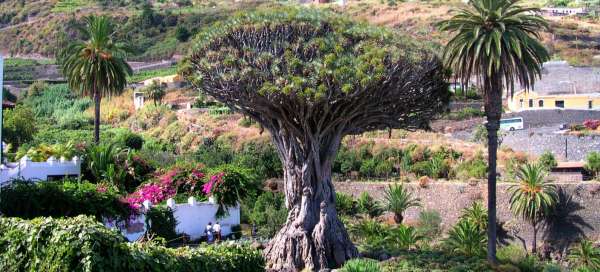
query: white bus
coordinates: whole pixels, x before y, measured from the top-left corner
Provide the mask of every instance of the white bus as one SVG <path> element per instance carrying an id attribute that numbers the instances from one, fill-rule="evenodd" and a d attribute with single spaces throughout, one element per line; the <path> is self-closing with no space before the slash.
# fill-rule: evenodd
<path id="1" fill-rule="evenodd" d="M 514 117 L 516 118 L 511 118 L 501 119 L 500 122 L 500 129 L 502 130 L 506 130 L 511 131 L 523 129 L 523 118 L 521 117 Z"/>

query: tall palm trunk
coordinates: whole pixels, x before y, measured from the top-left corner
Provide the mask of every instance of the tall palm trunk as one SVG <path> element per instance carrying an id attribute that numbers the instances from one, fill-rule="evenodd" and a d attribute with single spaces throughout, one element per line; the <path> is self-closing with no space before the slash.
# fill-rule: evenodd
<path id="1" fill-rule="evenodd" d="M 536 222 L 532 223 L 533 231 L 532 248 L 532 253 L 535 255 L 537 252 L 537 234 L 538 230 L 537 227 L 538 227 Z"/>
<path id="2" fill-rule="evenodd" d="M 496 238 L 497 234 L 496 229 L 496 203 L 497 165 L 498 133 L 502 110 L 502 95 L 501 80 L 496 77 L 492 77 L 486 82 L 485 103 L 485 110 L 487 118 L 487 125 L 486 123 L 488 142 L 488 214 L 488 226 L 487 230 L 488 242 L 488 247 L 487 258 L 490 263 L 497 264 L 496 253 Z"/>
<path id="3" fill-rule="evenodd" d="M 100 107 L 101 97 L 100 92 L 96 91 L 94 91 L 94 142 L 99 145 L 100 139 Z"/>

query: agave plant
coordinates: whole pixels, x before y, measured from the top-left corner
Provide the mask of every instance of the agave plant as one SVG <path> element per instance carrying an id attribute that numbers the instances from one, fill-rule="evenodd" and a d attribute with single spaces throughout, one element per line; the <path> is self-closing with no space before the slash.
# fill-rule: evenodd
<path id="1" fill-rule="evenodd" d="M 588 240 L 583 240 L 579 245 L 571 250 L 568 256 L 570 262 L 572 267 L 585 271 L 587 270 L 592 271 L 596 271 L 600 270 L 600 249 L 594 247 L 593 243 Z"/>
<path id="2" fill-rule="evenodd" d="M 420 199 L 413 197 L 412 193 L 404 188 L 401 184 L 388 185 L 388 187 L 384 193 L 386 203 L 386 207 L 388 211 L 394 213 L 394 219 L 396 223 L 401 223 L 403 220 L 403 214 L 408 208 L 412 207 L 416 207 L 420 206 Z"/>
<path id="3" fill-rule="evenodd" d="M 487 225 L 488 215 L 486 210 L 481 202 L 474 202 L 471 206 L 464 209 L 460 219 L 469 221 L 477 226 L 481 230 L 487 230 Z"/>
<path id="4" fill-rule="evenodd" d="M 541 221 L 549 216 L 557 203 L 558 197 L 556 186 L 546 180 L 547 174 L 543 165 L 533 163 L 527 163 L 519 168 L 517 172 L 517 177 L 520 181 L 518 185 L 509 186 L 510 198 L 510 207 L 512 212 L 530 223 L 533 229 L 532 252 L 535 253 L 537 246 L 537 236 L 538 226 Z"/>
<path id="5" fill-rule="evenodd" d="M 486 250 L 485 250 L 487 241 L 485 229 L 482 230 L 478 225 L 466 220 L 460 220 L 449 232 L 448 237 L 444 242 L 445 246 L 450 250 L 456 253 L 467 256 L 475 256 L 480 257 L 486 255 Z"/>
<path id="6" fill-rule="evenodd" d="M 424 238 L 418 234 L 415 228 L 408 226 L 402 225 L 398 225 L 396 228 L 390 229 L 386 238 L 386 241 L 392 244 L 401 249 L 412 249 L 417 243 Z"/>

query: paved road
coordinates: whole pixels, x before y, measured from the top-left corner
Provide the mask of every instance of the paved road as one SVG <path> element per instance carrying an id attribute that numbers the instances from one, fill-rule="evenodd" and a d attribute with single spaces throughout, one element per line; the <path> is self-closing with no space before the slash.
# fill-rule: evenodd
<path id="1" fill-rule="evenodd" d="M 580 137 L 572 135 L 557 134 L 558 129 L 558 125 L 553 126 L 545 126 L 519 130 L 511 132 L 507 132 L 503 139 L 502 145 L 517 151 L 522 151 L 532 155 L 538 156 L 547 151 L 551 151 L 557 159 L 573 161 L 584 160 L 587 154 L 592 151 L 600 151 L 600 136 L 596 136 Z M 472 140 L 472 131 L 462 131 L 453 134 L 454 137 L 464 140 Z"/>

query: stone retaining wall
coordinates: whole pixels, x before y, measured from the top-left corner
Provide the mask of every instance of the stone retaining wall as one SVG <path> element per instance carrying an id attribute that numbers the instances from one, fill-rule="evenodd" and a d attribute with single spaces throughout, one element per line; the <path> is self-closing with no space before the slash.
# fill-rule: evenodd
<path id="1" fill-rule="evenodd" d="M 571 198 L 571 202 L 563 201 L 558 210 L 561 218 L 556 225 L 548 227 L 538 233 L 538 241 L 547 240 L 563 248 L 583 235 L 595 240 L 600 239 L 600 183 L 587 182 L 578 184 L 568 183 L 557 184 L 563 192 L 562 199 Z M 487 187 L 484 182 L 476 185 L 470 185 L 466 183 L 446 182 L 433 182 L 426 188 L 422 188 L 414 183 L 404 185 L 413 191 L 415 196 L 421 198 L 422 208 L 410 208 L 405 215 L 405 223 L 410 224 L 416 224 L 420 211 L 424 209 L 429 210 L 435 210 L 440 213 L 443 220 L 442 227 L 446 230 L 456 223 L 463 209 L 475 201 L 482 201 L 487 204 Z M 523 240 L 529 244 L 532 238 L 531 227 L 518 218 L 512 215 L 509 208 L 509 195 L 506 189 L 512 184 L 502 183 L 497 186 L 497 200 L 498 219 L 507 233 L 506 242 L 519 243 Z M 364 190 L 381 202 L 385 189 L 389 183 L 382 182 L 378 183 L 354 182 L 335 182 L 336 191 L 352 195 L 356 197 Z"/>

